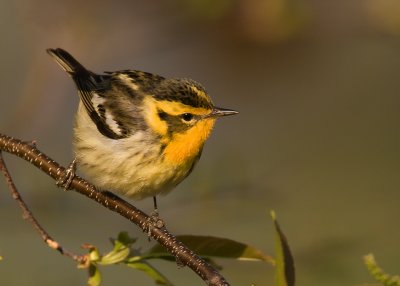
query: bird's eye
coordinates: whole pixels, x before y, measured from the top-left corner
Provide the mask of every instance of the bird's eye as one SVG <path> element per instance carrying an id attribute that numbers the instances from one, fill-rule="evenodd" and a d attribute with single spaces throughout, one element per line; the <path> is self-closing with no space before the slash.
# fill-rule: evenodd
<path id="1" fill-rule="evenodd" d="M 185 113 L 181 115 L 182 119 L 187 122 L 190 122 L 193 118 L 193 114 L 189 113 Z"/>

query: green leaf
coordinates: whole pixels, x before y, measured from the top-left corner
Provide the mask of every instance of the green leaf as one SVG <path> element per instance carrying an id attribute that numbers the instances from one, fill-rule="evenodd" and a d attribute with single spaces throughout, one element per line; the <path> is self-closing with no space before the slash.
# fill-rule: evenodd
<path id="1" fill-rule="evenodd" d="M 89 258 L 89 262 L 95 262 L 99 261 L 101 256 L 97 248 L 91 245 L 86 245 L 83 247 L 89 249 L 89 253 L 88 258 Z"/>
<path id="2" fill-rule="evenodd" d="M 102 256 L 100 260 L 96 262 L 102 265 L 106 265 L 115 264 L 121 262 L 127 258 L 131 252 L 130 247 L 135 241 L 136 243 L 136 239 L 129 237 L 128 233 L 126 232 L 120 232 L 117 239 L 113 239 L 112 242 L 114 246 L 113 250 L 106 254 Z"/>
<path id="3" fill-rule="evenodd" d="M 101 282 L 101 275 L 99 270 L 97 266 L 93 264 L 90 264 L 88 271 L 89 273 L 88 285 L 93 286 L 99 286 Z"/>
<path id="4" fill-rule="evenodd" d="M 209 258 L 226 258 L 242 260 L 246 260 L 263 261 L 273 263 L 273 258 L 264 254 L 259 250 L 251 246 L 230 239 L 208 236 L 185 235 L 181 235 L 176 237 L 189 248 L 202 257 Z M 147 252 L 143 254 L 143 257 L 147 259 L 154 258 L 160 258 L 175 261 L 175 258 L 160 245 L 156 245 Z"/>
<path id="5" fill-rule="evenodd" d="M 124 248 L 119 248 L 118 250 L 114 250 L 108 253 L 101 257 L 102 258 L 98 261 L 97 262 L 98 264 L 105 265 L 116 264 L 123 261 L 124 260 L 128 257 L 130 253 L 130 249 L 126 247 Z"/>
<path id="6" fill-rule="evenodd" d="M 133 238 L 129 236 L 128 232 L 124 231 L 118 234 L 118 236 L 117 240 L 114 240 L 114 242 L 117 241 L 122 244 L 126 246 L 129 246 L 133 244 L 137 241 L 137 238 Z"/>
<path id="7" fill-rule="evenodd" d="M 173 284 L 163 275 L 156 269 L 148 263 L 142 261 L 140 262 L 126 262 L 125 264 L 129 267 L 142 271 L 152 278 L 156 283 L 160 285 L 173 286 Z"/>
<path id="8" fill-rule="evenodd" d="M 271 216 L 273 220 L 274 224 L 275 232 L 275 242 L 276 264 L 275 276 L 276 278 L 276 286 L 295 286 L 295 270 L 293 257 L 290 250 L 287 240 L 280 227 L 276 219 L 275 211 L 271 211 Z"/>
<path id="9" fill-rule="evenodd" d="M 385 286 L 400 286 L 400 276 L 394 275 L 390 275 L 386 273 L 380 268 L 375 260 L 374 256 L 373 254 L 369 254 L 365 256 L 364 257 L 364 262 L 371 276 L 376 280 L 381 283 Z"/>

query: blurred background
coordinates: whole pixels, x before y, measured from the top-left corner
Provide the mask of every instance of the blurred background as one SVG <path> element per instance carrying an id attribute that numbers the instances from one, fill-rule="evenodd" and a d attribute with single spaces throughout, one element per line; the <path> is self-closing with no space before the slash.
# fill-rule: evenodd
<path id="1" fill-rule="evenodd" d="M 202 158 L 191 176 L 168 196 L 159 199 L 160 211 L 172 233 L 222 236 L 247 243 L 273 254 L 272 224 L 268 212 L 274 208 L 289 240 L 296 262 L 298 285 L 359 285 L 372 281 L 361 261 L 362 255 L 373 252 L 385 271 L 399 274 L 400 230 L 397 224 L 400 217 L 400 135 L 399 131 L 400 79 L 400 2 L 395 0 L 322 1 L 318 0 L 260 0 L 80 1 L 4 1 L 0 2 L 0 78 L 1 90 L 0 113 L 0 132 L 25 140 L 37 140 L 39 149 L 65 166 L 72 160 L 71 144 L 73 120 L 78 101 L 74 84 L 46 53 L 45 48 L 61 47 L 69 51 L 86 66 L 96 72 L 121 69 L 138 69 L 170 77 L 190 77 L 202 83 L 210 93 L 216 105 L 241 111 L 239 115 L 220 120 L 205 148 Z M 124 229 L 138 239 L 144 250 L 150 247 L 146 236 L 129 222 L 73 192 L 61 192 L 48 177 L 22 160 L 5 154 L 6 159 L 18 187 L 32 210 L 50 233 L 66 248 L 79 252 L 81 243 L 92 243 L 105 252 L 110 246 L 108 239 Z M 10 196 L 4 182 L 0 178 L 0 257 L 0 285 L 86 285 L 86 272 L 77 269 L 72 261 L 47 248 L 29 224 L 21 219 L 21 212 Z M 222 260 L 223 273 L 233 285 L 273 285 L 273 271 L 270 266 L 260 263 Z M 131 281 L 138 285 L 154 285 L 145 275 L 122 267 L 110 267 L 103 270 L 104 285 L 125 285 Z M 176 285 L 205 285 L 189 269 L 178 269 L 174 263 L 154 262 Z M 148 211 L 152 210 L 152 199 L 137 202 L 138 207 Z"/>

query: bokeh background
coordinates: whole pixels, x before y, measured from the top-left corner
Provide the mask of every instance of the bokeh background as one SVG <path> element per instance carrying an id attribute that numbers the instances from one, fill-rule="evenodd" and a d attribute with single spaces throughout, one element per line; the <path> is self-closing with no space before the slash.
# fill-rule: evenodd
<path id="1" fill-rule="evenodd" d="M 37 140 L 39 148 L 65 166 L 72 160 L 71 145 L 73 118 L 78 102 L 73 83 L 45 52 L 46 47 L 61 47 L 69 51 L 93 71 L 124 69 L 139 69 L 171 77 L 190 77 L 204 84 L 217 105 L 238 110 L 240 115 L 219 120 L 194 173 L 170 195 L 159 199 L 161 213 L 171 231 L 177 234 L 196 234 L 221 236 L 249 243 L 268 253 L 273 253 L 273 235 L 268 210 L 275 209 L 288 238 L 296 261 L 298 285 L 359 285 L 372 281 L 361 262 L 362 255 L 373 252 L 387 272 L 399 273 L 400 242 L 400 192 L 399 115 L 400 97 L 400 2 L 395 0 L 361 0 L 343 1 L 311 0 L 242 0 L 98 1 L 2 0 L 0 4 L 0 87 L 0 132 L 26 140 Z M 79 253 L 81 244 L 87 242 L 106 250 L 110 247 L 108 239 L 123 229 L 138 238 L 144 250 L 150 246 L 145 235 L 127 221 L 72 192 L 62 192 L 42 173 L 21 160 L 6 154 L 6 159 L 19 188 L 34 213 L 52 235 L 67 248 Z M 76 269 L 73 262 L 48 249 L 29 224 L 21 219 L 21 212 L 9 195 L 5 183 L 0 179 L 0 254 L 4 259 L 0 264 L 0 285 L 85 285 L 87 273 Z M 260 263 L 222 260 L 223 273 L 233 285 L 273 285 L 273 271 L 270 266 Z M 143 274 L 119 266 L 103 269 L 104 285 L 152 285 L 152 281 Z M 189 269 L 178 269 L 173 263 L 157 262 L 157 266 L 177 285 L 204 285 Z M 151 211 L 151 199 L 136 203 L 141 209 Z"/>

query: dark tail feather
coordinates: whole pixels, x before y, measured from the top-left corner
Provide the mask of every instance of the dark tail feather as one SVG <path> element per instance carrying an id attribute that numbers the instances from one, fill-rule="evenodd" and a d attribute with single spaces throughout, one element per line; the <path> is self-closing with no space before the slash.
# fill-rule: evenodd
<path id="1" fill-rule="evenodd" d="M 46 50 L 55 60 L 65 71 L 71 75 L 79 74 L 83 75 L 84 74 L 89 74 L 91 73 L 66 51 L 62 49 L 58 48 L 56 49 L 48 49 Z"/>

